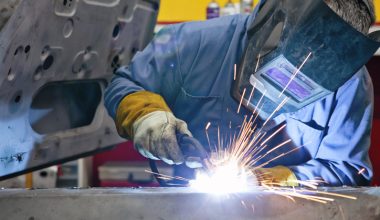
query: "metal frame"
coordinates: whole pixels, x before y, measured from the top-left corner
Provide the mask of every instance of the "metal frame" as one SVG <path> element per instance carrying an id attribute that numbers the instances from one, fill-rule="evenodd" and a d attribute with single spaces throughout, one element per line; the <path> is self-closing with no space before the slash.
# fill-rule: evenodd
<path id="1" fill-rule="evenodd" d="M 0 180 L 26 172 L 98 152 L 123 141 L 116 133 L 113 121 L 108 115 L 103 105 L 103 92 L 114 71 L 118 66 L 127 64 L 136 52 L 143 49 L 152 37 L 159 6 L 159 0 L 43 0 L 35 1 L 23 0 L 0 33 L 0 58 L 2 62 L 0 66 L 0 118 L 1 122 L 0 131 Z M 91 82 L 97 85 L 97 91 L 101 92 L 101 97 L 90 123 L 83 126 L 66 126 L 65 123 L 71 123 L 71 101 L 66 102 L 60 100 L 74 98 L 78 104 L 73 109 L 79 109 L 81 98 L 75 97 L 77 93 L 72 93 L 72 97 L 61 92 L 64 97 L 58 97 L 45 103 L 43 98 L 39 99 L 39 109 L 32 109 L 32 103 L 42 89 L 49 86 L 73 84 Z M 33 120 L 40 120 L 47 116 L 40 124 L 53 132 L 36 132 L 31 125 Z M 60 110 L 69 117 L 65 118 L 60 115 L 50 116 L 52 110 L 49 106 L 51 101 L 56 101 L 61 105 L 54 110 Z M 81 95 L 87 100 L 93 97 L 90 91 Z"/>

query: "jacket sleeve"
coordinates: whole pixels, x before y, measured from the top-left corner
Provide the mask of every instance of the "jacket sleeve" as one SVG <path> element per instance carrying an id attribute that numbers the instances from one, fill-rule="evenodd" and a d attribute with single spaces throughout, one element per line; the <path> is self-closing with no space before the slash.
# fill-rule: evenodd
<path id="1" fill-rule="evenodd" d="M 218 76 L 220 66 L 225 62 L 222 56 L 229 49 L 230 41 L 239 42 L 241 35 L 246 34 L 240 30 L 244 29 L 247 21 L 247 16 L 238 15 L 234 16 L 228 16 L 218 19 L 213 19 L 201 22 L 190 22 L 173 25 L 166 27 L 159 32 L 148 46 L 143 51 L 136 54 L 129 65 L 118 69 L 105 93 L 105 105 L 111 117 L 115 118 L 115 112 L 120 102 L 125 96 L 138 91 L 145 90 L 161 95 L 170 107 L 175 101 L 183 84 L 188 83 L 197 85 L 201 85 L 205 79 L 214 82 L 213 78 Z M 213 64 L 210 74 L 205 75 L 203 69 L 209 69 L 212 62 Z M 196 71 L 198 75 L 192 75 Z M 203 74 L 199 78 L 199 74 Z"/>
<path id="2" fill-rule="evenodd" d="M 342 87 L 337 91 L 334 105 L 325 135 L 321 143 L 315 158 L 302 165 L 289 167 L 295 174 L 299 180 L 309 180 L 321 178 L 328 186 L 351 185 L 369 185 L 373 174 L 368 152 L 370 145 L 370 135 L 372 123 L 373 105 L 373 86 L 367 71 L 364 67 L 353 80 L 349 81 L 349 84 Z"/>
<path id="3" fill-rule="evenodd" d="M 106 90 L 105 95 L 105 105 L 111 117 L 115 118 L 116 111 L 120 102 L 125 96 L 138 91 L 145 90 L 159 94 L 163 96 L 167 99 L 171 99 L 179 88 L 180 75 L 179 71 L 178 48 L 176 44 L 177 38 L 175 28 L 170 26 L 161 30 L 152 41 L 142 52 L 138 52 L 134 57 L 129 66 L 125 66 L 118 69 Z M 163 94 L 166 91 L 171 91 L 171 93 Z M 161 88 L 166 88 L 165 90 Z"/>

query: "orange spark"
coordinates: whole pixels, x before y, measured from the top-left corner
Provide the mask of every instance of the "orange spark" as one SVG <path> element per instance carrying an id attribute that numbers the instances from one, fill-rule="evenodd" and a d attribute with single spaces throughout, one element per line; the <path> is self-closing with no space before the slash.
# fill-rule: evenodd
<path id="1" fill-rule="evenodd" d="M 239 106 L 237 112 L 238 113 L 240 113 L 240 111 L 244 97 L 246 92 L 246 88 L 244 88 L 241 98 L 240 103 L 239 101 Z"/>
<path id="2" fill-rule="evenodd" d="M 236 80 L 237 74 L 237 66 L 238 65 L 234 64 L 234 82 Z"/>
<path id="3" fill-rule="evenodd" d="M 358 172 L 358 175 L 362 175 L 366 170 L 367 169 L 363 168 Z"/>

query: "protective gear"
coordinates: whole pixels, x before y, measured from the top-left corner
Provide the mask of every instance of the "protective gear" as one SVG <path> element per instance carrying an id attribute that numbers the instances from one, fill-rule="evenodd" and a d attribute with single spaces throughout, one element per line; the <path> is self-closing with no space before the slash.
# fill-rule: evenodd
<path id="1" fill-rule="evenodd" d="M 180 164 L 184 162 L 184 157 L 177 142 L 176 133 L 191 135 L 190 131 L 188 130 L 185 122 L 174 117 L 173 113 L 162 111 L 156 111 L 146 115 L 133 123 L 133 131 L 134 135 L 133 140 L 135 148 L 144 156 L 151 159 L 158 160 L 160 159 L 169 164 Z"/>
<path id="2" fill-rule="evenodd" d="M 116 120 L 115 119 L 117 129 L 120 136 L 130 139 L 134 136 L 133 129 L 133 124 L 139 119 L 153 112 L 160 111 L 170 112 L 169 108 L 161 96 L 150 92 L 144 91 L 140 91 L 135 93 L 130 94 L 123 99 L 118 106 Z"/>
<path id="3" fill-rule="evenodd" d="M 243 60 L 240 65 L 238 76 L 234 86 L 234 94 L 237 100 L 241 100 L 245 90 L 254 90 L 252 98 L 249 92 L 245 93 L 243 104 L 253 110 L 257 108 L 261 118 L 266 119 L 271 116 L 275 116 L 287 112 L 294 112 L 335 92 L 361 68 L 373 55 L 380 46 L 380 40 L 377 36 L 380 32 L 371 33 L 368 37 L 359 32 L 341 18 L 322 0 L 268 0 L 258 8 L 257 18 L 253 21 L 248 30 L 248 43 Z M 285 99 L 286 103 L 282 104 Z"/>
<path id="4" fill-rule="evenodd" d="M 170 111 L 163 98 L 159 95 L 145 91 L 140 91 L 129 95 L 124 98 L 119 105 L 117 113 L 116 122 L 117 130 L 121 136 L 128 137 L 133 140 L 135 148 L 144 156 L 151 159 L 156 160 L 160 159 L 169 164 L 181 164 L 186 161 L 187 166 L 193 168 L 203 166 L 199 158 L 204 158 L 208 155 L 198 141 L 191 137 L 192 135 L 185 122 L 176 118 Z"/>
<path id="5" fill-rule="evenodd" d="M 119 69 L 106 91 L 105 98 L 105 104 L 110 115 L 115 118 L 117 108 L 124 96 L 139 91 L 146 90 L 159 94 L 163 97 L 175 116 L 185 121 L 193 135 L 204 146 L 209 146 L 205 128 L 210 122 L 207 132 L 212 147 L 217 143 L 218 131 L 223 137 L 233 135 L 234 129 L 239 129 L 245 115 L 251 115 L 244 107 L 238 115 L 237 111 L 239 104 L 231 94 L 231 87 L 234 81 L 234 65 L 240 61 L 248 42 L 246 33 L 249 25 L 255 18 L 256 12 L 250 16 L 236 15 L 207 21 L 186 23 L 169 26 L 161 30 L 150 44 L 141 52 L 137 53 L 128 67 L 123 67 Z M 346 185 L 368 185 L 372 176 L 372 169 L 368 155 L 373 104 L 373 90 L 371 81 L 367 71 L 364 67 L 334 93 L 293 113 L 282 114 L 274 118 L 276 124 L 283 122 L 287 124 L 283 131 L 285 140 L 292 139 L 290 143 L 263 158 L 262 163 L 290 150 L 297 149 L 283 157 L 270 162 L 267 167 L 282 165 L 292 170 L 299 181 L 322 178 L 331 186 Z M 182 167 L 177 167 L 175 175 L 191 177 L 191 170 L 182 171 Z M 366 171 L 360 175 L 357 174 L 363 167 Z M 270 150 L 277 145 L 268 145 L 267 150 Z M 259 8 L 265 1 L 261 1 L 255 10 Z M 275 138 L 281 140 L 277 134 Z M 266 153 L 264 149 L 262 154 Z"/>
<path id="6" fill-rule="evenodd" d="M 299 186 L 299 184 L 295 175 L 289 168 L 282 166 L 275 166 L 277 167 L 269 168 L 260 168 L 255 170 L 256 175 L 268 185 L 281 186 Z"/>

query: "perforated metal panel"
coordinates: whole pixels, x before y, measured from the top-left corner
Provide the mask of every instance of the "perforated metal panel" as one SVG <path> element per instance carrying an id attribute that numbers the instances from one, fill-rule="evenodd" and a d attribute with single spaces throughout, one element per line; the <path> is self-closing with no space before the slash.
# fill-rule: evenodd
<path id="1" fill-rule="evenodd" d="M 159 0 L 23 0 L 17 8 L 0 33 L 0 103 L 0 180 L 28 171 L 97 152 L 122 141 L 116 133 L 112 119 L 107 114 L 103 104 L 103 92 L 115 69 L 121 65 L 127 64 L 136 52 L 143 49 L 151 38 L 158 11 Z"/>

